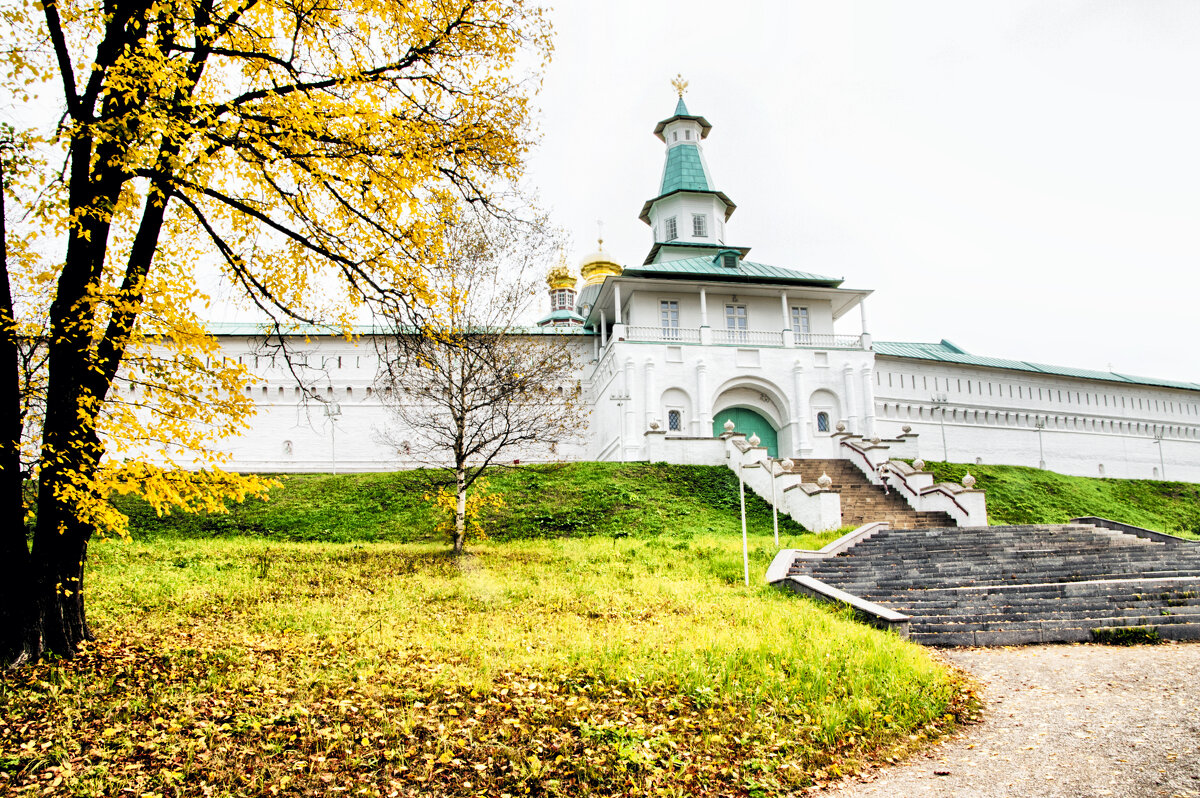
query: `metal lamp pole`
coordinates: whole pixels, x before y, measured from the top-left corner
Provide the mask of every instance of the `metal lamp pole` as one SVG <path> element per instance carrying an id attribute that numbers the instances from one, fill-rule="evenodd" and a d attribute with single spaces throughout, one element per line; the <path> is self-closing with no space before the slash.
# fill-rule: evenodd
<path id="1" fill-rule="evenodd" d="M 1158 447 L 1158 451 L 1160 458 L 1160 478 L 1164 480 L 1166 479 L 1165 470 L 1165 462 L 1163 452 L 1163 431 L 1160 429 L 1155 432 L 1153 441 Z"/>
<path id="2" fill-rule="evenodd" d="M 623 403 L 631 401 L 631 395 L 627 393 L 620 394 L 614 393 L 609 396 L 611 401 L 615 401 L 618 406 L 620 438 L 618 450 L 620 461 L 624 461 L 625 455 L 625 425 L 623 409 Z"/>
<path id="3" fill-rule="evenodd" d="M 944 393 L 934 394 L 931 398 L 931 403 L 935 406 L 940 408 L 940 423 L 943 446 L 943 462 L 948 462 L 948 448 L 946 439 L 945 424 L 945 407 L 948 403 L 948 396 Z"/>
<path id="4" fill-rule="evenodd" d="M 1043 438 L 1042 434 L 1046 424 L 1045 419 L 1041 418 L 1037 418 L 1034 425 L 1038 432 L 1039 446 L 1039 468 L 1044 470 L 1046 468 L 1046 464 L 1044 458 Z"/>
<path id="5" fill-rule="evenodd" d="M 332 401 L 326 404 L 325 413 L 330 422 L 331 438 L 331 450 L 332 474 L 336 476 L 336 420 L 341 414 L 340 404 L 336 401 Z"/>

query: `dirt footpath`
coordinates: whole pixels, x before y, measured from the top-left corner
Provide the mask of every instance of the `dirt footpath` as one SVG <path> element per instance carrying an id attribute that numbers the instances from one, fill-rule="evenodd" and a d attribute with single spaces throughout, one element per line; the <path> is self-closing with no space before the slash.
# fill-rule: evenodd
<path id="1" fill-rule="evenodd" d="M 976 676 L 983 685 L 984 721 L 901 765 L 876 770 L 821 790 L 818 794 L 848 798 L 891 796 L 907 798 L 953 796 L 1003 797 L 1114 796 L 1200 798 L 1200 643 L 1123 648 L 1087 645 L 948 650 L 944 656 Z"/>

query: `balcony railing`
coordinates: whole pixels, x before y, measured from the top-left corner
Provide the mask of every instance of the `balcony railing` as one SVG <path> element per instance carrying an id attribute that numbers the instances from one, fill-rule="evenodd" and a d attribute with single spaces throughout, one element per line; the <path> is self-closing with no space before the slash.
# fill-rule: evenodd
<path id="1" fill-rule="evenodd" d="M 846 335 L 803 333 L 793 333 L 795 346 L 800 347 L 847 349 L 862 349 L 862 336 Z"/>
<path id="2" fill-rule="evenodd" d="M 769 346 L 778 347 L 782 346 L 781 332 L 776 331 L 750 330 L 734 329 L 713 329 L 713 344 L 752 346 Z"/>
<path id="3" fill-rule="evenodd" d="M 674 327 L 637 326 L 626 326 L 626 340 L 677 343 L 699 343 L 700 339 L 699 329 L 693 329 Z"/>
<path id="4" fill-rule="evenodd" d="M 714 328 L 712 332 L 711 343 L 718 345 L 779 348 L 788 345 L 801 348 L 840 349 L 863 349 L 862 337 L 858 335 L 843 335 L 763 330 L 745 330 Z M 701 330 L 694 328 L 626 325 L 623 336 L 628 341 L 696 344 L 701 342 Z"/>

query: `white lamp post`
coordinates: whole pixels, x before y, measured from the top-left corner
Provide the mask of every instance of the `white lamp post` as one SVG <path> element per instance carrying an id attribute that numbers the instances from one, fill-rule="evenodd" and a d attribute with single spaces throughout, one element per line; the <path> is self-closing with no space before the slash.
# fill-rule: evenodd
<path id="1" fill-rule="evenodd" d="M 943 444 L 943 461 L 948 463 L 948 449 L 946 441 L 945 422 L 945 407 L 948 403 L 948 396 L 944 393 L 936 393 L 931 398 L 931 402 L 935 407 L 939 407 L 941 411 L 940 416 L 941 433 Z"/>
<path id="2" fill-rule="evenodd" d="M 1165 469 L 1165 461 L 1163 453 L 1163 431 L 1161 428 L 1156 430 L 1154 434 L 1153 443 L 1158 446 L 1158 451 L 1160 458 L 1160 479 L 1166 480 Z"/>
<path id="3" fill-rule="evenodd" d="M 336 420 L 341 414 L 340 404 L 336 400 L 332 400 L 326 404 L 324 412 L 330 423 L 332 474 L 336 475 Z"/>
<path id="4" fill-rule="evenodd" d="M 1039 417 L 1035 421 L 1034 425 L 1038 432 L 1039 444 L 1039 468 L 1044 469 L 1047 467 L 1044 459 L 1043 439 L 1042 434 L 1046 424 L 1045 419 Z"/>

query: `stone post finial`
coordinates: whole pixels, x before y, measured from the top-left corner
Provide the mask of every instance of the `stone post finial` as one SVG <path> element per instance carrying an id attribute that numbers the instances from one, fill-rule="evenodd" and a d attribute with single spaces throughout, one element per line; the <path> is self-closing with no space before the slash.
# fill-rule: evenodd
<path id="1" fill-rule="evenodd" d="M 966 489 L 972 489 L 976 483 L 976 478 L 968 472 L 963 476 L 962 483 Z"/>
<path id="2" fill-rule="evenodd" d="M 752 446 L 755 447 L 759 446 L 761 442 L 761 438 L 755 433 L 752 433 L 750 437 L 747 442 Z"/>
<path id="3" fill-rule="evenodd" d="M 826 490 L 830 488 L 832 484 L 832 480 L 824 471 L 817 481 L 817 484 L 821 489 Z"/>
<path id="4" fill-rule="evenodd" d="M 734 422 L 730 419 L 725 421 L 723 427 L 726 433 L 732 433 L 736 426 Z"/>
<path id="5" fill-rule="evenodd" d="M 923 459 L 917 458 L 912 462 L 912 466 L 915 470 L 920 471 L 924 471 L 926 464 Z"/>

